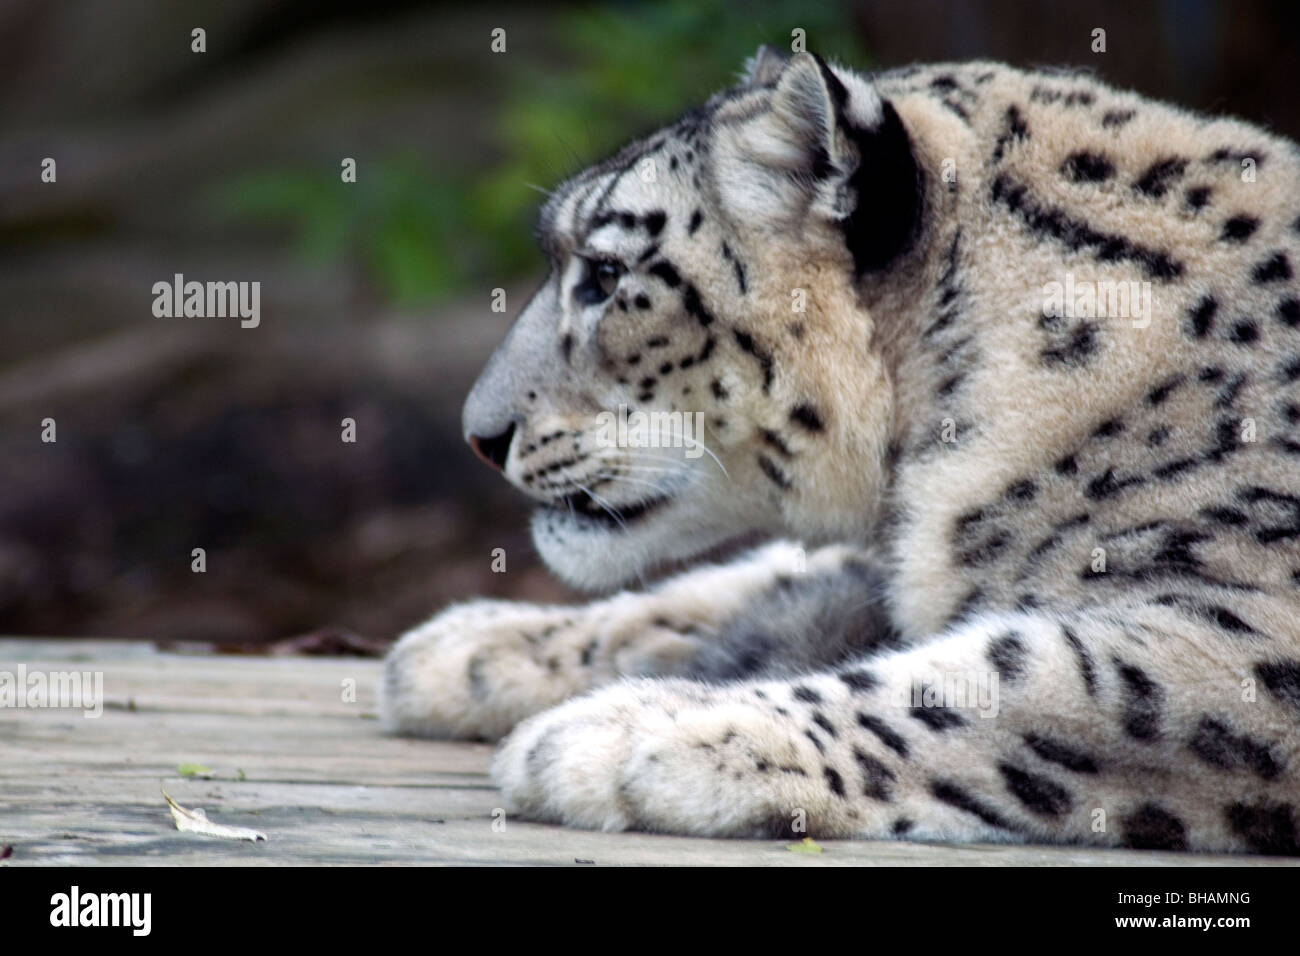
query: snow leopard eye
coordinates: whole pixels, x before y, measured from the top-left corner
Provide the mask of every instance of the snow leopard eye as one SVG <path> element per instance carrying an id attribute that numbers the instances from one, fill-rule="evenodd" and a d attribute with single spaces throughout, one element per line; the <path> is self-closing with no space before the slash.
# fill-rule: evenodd
<path id="1" fill-rule="evenodd" d="M 574 290 L 575 297 L 584 305 L 596 305 L 605 301 L 613 294 L 624 271 L 622 265 L 612 260 L 602 259 L 584 259 L 585 271 L 582 279 Z"/>

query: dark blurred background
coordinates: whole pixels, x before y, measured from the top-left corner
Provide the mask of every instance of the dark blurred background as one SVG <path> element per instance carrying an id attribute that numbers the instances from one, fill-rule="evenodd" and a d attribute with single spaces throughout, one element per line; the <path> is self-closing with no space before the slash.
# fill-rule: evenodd
<path id="1" fill-rule="evenodd" d="M 1045 0 L 724 3 L 719 0 L 588 4 L 341 2 L 334 0 L 0 0 L 0 634 L 126 636 L 245 649 L 299 636 L 280 649 L 373 650 L 448 601 L 478 594 L 567 600 L 529 547 L 523 503 L 471 457 L 458 435 L 461 398 L 543 269 L 530 237 L 541 189 L 729 83 L 759 42 L 788 46 L 793 28 L 804 29 L 809 48 L 863 68 L 971 57 L 1092 67 L 1106 80 L 1201 110 L 1235 114 L 1300 137 L 1300 45 L 1293 2 L 1109 1 L 1065 5 Z M 196 280 L 261 281 L 261 327 L 242 330 L 237 319 L 154 318 L 152 286 L 177 272 Z M 507 289 L 508 314 L 489 309 L 495 287 Z M 43 158 L 57 160 L 57 183 L 40 182 Z M 357 183 L 340 182 L 343 158 L 357 160 Z M 356 419 L 356 443 L 340 441 L 342 418 Z M 507 573 L 492 573 L 493 548 L 506 549 Z M 1106 29 L 1106 53 L 1090 52 L 1093 29 Z M 206 572 L 191 571 L 191 549 L 206 549 Z M 206 30 L 206 53 L 191 52 L 193 28 Z M 491 52 L 493 29 L 505 29 L 506 52 Z M 57 442 L 41 442 L 45 418 L 56 421 Z"/>

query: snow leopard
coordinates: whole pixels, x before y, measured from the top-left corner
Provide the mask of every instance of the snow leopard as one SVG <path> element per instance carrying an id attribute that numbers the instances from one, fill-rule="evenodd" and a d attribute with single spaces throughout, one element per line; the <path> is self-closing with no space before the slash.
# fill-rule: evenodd
<path id="1" fill-rule="evenodd" d="M 491 772 L 514 814 L 573 827 L 696 835 L 1014 842 L 1300 855 L 1300 158 L 1296 144 L 1243 121 L 1199 115 L 1108 86 L 1084 70 L 1026 70 L 988 61 L 916 66 L 871 74 L 762 48 L 736 86 L 561 184 L 543 205 L 538 233 L 551 270 L 491 357 L 463 407 L 464 434 L 476 454 L 537 505 L 530 529 L 539 555 L 561 580 L 594 593 L 592 603 L 564 607 L 483 600 L 455 605 L 402 637 L 384 663 L 381 718 L 393 733 L 501 741 Z M 607 426 L 612 414 L 667 419 L 655 442 L 618 441 Z"/>

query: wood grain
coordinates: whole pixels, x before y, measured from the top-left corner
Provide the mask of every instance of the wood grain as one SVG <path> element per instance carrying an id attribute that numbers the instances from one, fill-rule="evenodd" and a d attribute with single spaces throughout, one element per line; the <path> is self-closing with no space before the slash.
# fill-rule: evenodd
<path id="1" fill-rule="evenodd" d="M 929 845 L 900 842 L 827 841 L 820 855 L 790 852 L 785 841 L 708 840 L 641 834 L 602 834 L 527 823 L 506 817 L 504 831 L 492 828 L 500 797 L 487 776 L 492 749 L 489 745 L 399 739 L 382 735 L 374 713 L 379 666 L 377 661 L 184 655 L 158 652 L 150 645 L 136 642 L 0 639 L 0 669 L 102 671 L 106 706 L 99 719 L 71 710 L 0 708 L 0 843 L 15 847 L 7 865 L 578 865 L 925 865 L 929 866 L 1064 865 L 1296 865 L 1273 859 L 1000 845 Z M 160 791 L 164 787 L 182 806 L 204 808 L 212 821 L 264 831 L 270 841 L 253 845 L 176 832 Z M 213 779 L 184 778 L 176 768 L 184 762 L 212 767 Z M 344 681 L 356 681 L 356 702 L 344 700 Z"/>

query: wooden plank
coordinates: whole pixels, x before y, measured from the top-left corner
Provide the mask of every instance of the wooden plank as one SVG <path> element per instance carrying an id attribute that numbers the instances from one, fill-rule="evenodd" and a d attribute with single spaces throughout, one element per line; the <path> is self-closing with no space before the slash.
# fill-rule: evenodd
<path id="1" fill-rule="evenodd" d="M 102 671 L 105 707 L 177 713 L 187 711 L 275 716 L 293 714 L 374 714 L 380 666 L 378 661 L 358 659 L 284 658 L 166 654 L 155 651 L 151 646 L 125 642 L 100 642 L 105 654 L 95 655 L 95 642 L 76 641 L 66 650 L 54 647 L 58 642 L 0 641 L 0 669 L 12 669 L 21 661 L 29 670 Z M 353 688 L 356 698 L 345 699 L 344 690 Z"/>
<path id="2" fill-rule="evenodd" d="M 531 824 L 500 816 L 500 797 L 487 775 L 493 748 L 484 744 L 412 740 L 383 736 L 374 713 L 379 664 L 375 661 L 209 656 L 161 653 L 139 642 L 0 640 L 0 670 L 22 661 L 30 669 L 100 671 L 111 705 L 96 719 L 68 710 L 0 709 L 0 843 L 15 846 L 10 865 L 373 865 L 396 864 L 511 865 L 703 865 L 1143 866 L 1294 865 L 1298 861 L 1049 847 L 928 845 L 896 842 L 830 841 L 819 855 L 789 852 L 785 841 L 709 840 L 641 834 L 602 834 Z M 214 821 L 263 830 L 270 841 L 257 844 L 212 839 L 176 832 L 161 796 L 163 787 L 184 807 L 203 807 Z M 212 780 L 181 776 L 181 763 L 204 763 L 215 772 Z M 355 681 L 355 698 L 342 695 L 343 681 Z"/>

